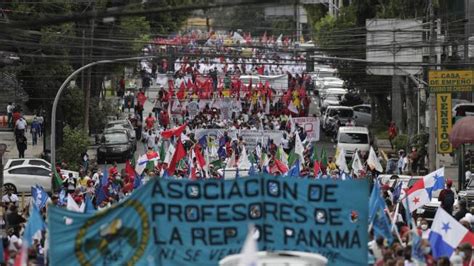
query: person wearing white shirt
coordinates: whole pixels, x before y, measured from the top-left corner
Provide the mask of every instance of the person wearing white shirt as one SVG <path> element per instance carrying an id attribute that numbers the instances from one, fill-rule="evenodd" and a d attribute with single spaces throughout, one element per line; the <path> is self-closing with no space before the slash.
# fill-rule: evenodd
<path id="1" fill-rule="evenodd" d="M 8 127 L 13 127 L 12 123 L 13 119 L 13 114 L 14 106 L 12 102 L 9 102 L 7 106 L 8 123 Z"/>
<path id="2" fill-rule="evenodd" d="M 10 205 L 12 204 L 18 206 L 19 199 L 17 195 L 15 193 L 14 195 L 12 190 L 8 190 L 7 194 L 2 197 L 2 203 L 5 205 Z"/>
<path id="3" fill-rule="evenodd" d="M 18 134 L 19 134 L 23 135 L 27 127 L 27 123 L 23 116 L 16 121 L 15 128 Z"/>

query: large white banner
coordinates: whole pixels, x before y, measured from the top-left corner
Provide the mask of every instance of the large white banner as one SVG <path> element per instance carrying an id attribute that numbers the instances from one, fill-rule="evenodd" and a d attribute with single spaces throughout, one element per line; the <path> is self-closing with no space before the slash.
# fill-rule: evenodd
<path id="1" fill-rule="evenodd" d="M 296 124 L 302 127 L 306 132 L 308 141 L 319 141 L 320 137 L 320 121 L 319 117 L 294 117 L 296 118 L 292 118 Z"/>

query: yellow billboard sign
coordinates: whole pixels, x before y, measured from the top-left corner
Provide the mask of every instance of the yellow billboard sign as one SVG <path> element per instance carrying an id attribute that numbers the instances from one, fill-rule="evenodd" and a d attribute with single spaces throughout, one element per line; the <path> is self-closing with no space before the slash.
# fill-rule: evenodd
<path id="1" fill-rule="evenodd" d="M 452 110 L 451 106 L 452 104 L 451 93 L 438 93 L 437 96 L 437 141 L 438 153 L 444 154 L 445 153 L 452 153 L 452 146 L 448 139 L 452 126 Z"/>
<path id="2" fill-rule="evenodd" d="M 474 72 L 470 70 L 430 70 L 428 76 L 429 86 L 431 92 L 451 92 L 474 91 Z"/>

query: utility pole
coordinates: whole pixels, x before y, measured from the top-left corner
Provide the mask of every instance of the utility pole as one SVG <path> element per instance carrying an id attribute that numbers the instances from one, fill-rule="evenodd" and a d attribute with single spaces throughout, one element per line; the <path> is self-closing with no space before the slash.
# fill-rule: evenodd
<path id="1" fill-rule="evenodd" d="M 81 61 L 81 65 L 85 65 L 85 31 L 83 28 L 82 33 L 82 46 Z M 83 91 L 85 91 L 85 87 L 84 72 L 81 72 L 81 86 L 83 89 Z"/>
<path id="2" fill-rule="evenodd" d="M 428 153 L 428 157 L 429 161 L 428 166 L 430 172 L 436 170 L 436 157 L 437 153 L 436 148 L 436 122 L 435 118 L 436 112 L 436 98 L 434 92 L 430 92 L 429 97 L 429 132 Z M 437 62 L 435 46 L 437 37 L 435 27 L 435 17 L 434 13 L 433 0 L 430 0 L 429 3 L 430 39 L 430 66 L 429 68 L 433 70 L 436 69 L 436 60 Z"/>
<path id="3" fill-rule="evenodd" d="M 469 14 L 470 16 L 470 9 L 469 11 L 470 6 L 469 4 L 470 0 L 465 0 L 465 22 L 464 27 L 465 33 L 464 52 L 464 59 L 465 63 L 469 63 L 470 59 L 469 58 L 469 44 L 470 26 L 470 19 Z"/>
<path id="4" fill-rule="evenodd" d="M 87 134 L 89 134 L 89 115 L 91 91 L 92 77 L 92 68 L 89 68 L 87 74 L 87 83 L 84 95 L 85 99 L 84 106 L 84 129 Z M 90 35 L 90 40 L 89 57 L 88 62 L 92 62 L 93 48 L 93 42 L 95 27 L 95 20 L 93 17 L 90 21 L 91 26 Z M 95 12 L 95 5 L 94 0 L 92 0 L 90 4 L 92 5 L 92 12 Z"/>
<path id="5" fill-rule="evenodd" d="M 3 172 L 4 168 L 3 163 L 3 156 L 7 149 L 7 145 L 3 143 L 0 143 L 0 187 L 0 199 L 3 198 L 3 187 L 4 179 Z M 5 230 L 5 225 L 3 225 L 0 229 L 0 237 L 6 237 Z M 4 213 L 3 212 L 3 208 L 0 208 L 0 217 L 3 217 Z"/>
<path id="6" fill-rule="evenodd" d="M 295 11 L 296 29 L 296 42 L 297 42 L 301 39 L 302 29 L 300 21 L 301 20 L 300 15 L 299 4 L 299 0 L 295 0 L 294 11 Z"/>

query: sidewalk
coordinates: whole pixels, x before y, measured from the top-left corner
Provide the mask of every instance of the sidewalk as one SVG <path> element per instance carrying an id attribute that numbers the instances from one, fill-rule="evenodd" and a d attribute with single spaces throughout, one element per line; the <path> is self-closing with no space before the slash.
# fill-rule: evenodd
<path id="1" fill-rule="evenodd" d="M 8 160 L 6 159 L 18 158 L 18 152 L 13 131 L 0 131 L 0 143 L 5 143 L 7 146 L 7 150 L 3 157 L 4 161 Z M 38 144 L 33 146 L 32 141 L 31 134 L 26 133 L 27 141 L 28 139 L 27 149 L 25 152 L 25 157 L 36 157 L 40 158 L 43 151 L 43 138 L 38 138 Z"/>

